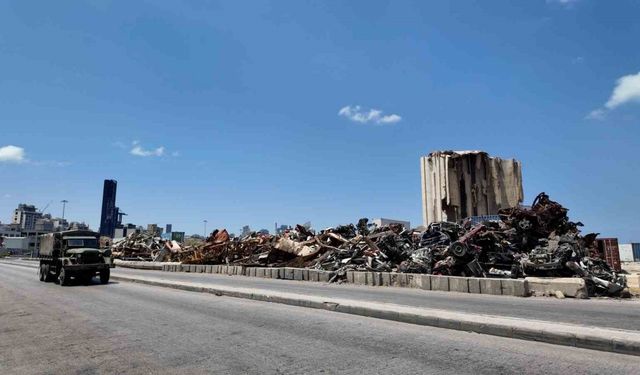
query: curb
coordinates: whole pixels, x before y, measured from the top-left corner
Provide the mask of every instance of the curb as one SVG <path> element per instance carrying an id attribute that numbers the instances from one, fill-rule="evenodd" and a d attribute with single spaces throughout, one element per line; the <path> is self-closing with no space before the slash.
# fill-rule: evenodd
<path id="1" fill-rule="evenodd" d="M 209 287 L 191 283 L 177 283 L 119 276 L 111 276 L 111 279 L 173 289 L 267 302 L 310 308 L 426 326 L 464 331 L 503 337 L 602 351 L 631 355 L 640 356 L 640 332 L 595 328 L 566 324 L 558 324 L 547 322 L 460 313 L 450 311 L 419 308 L 388 304 L 380 304 L 347 300 L 304 296 L 287 293 L 272 292 L 268 293 L 253 289 Z"/>

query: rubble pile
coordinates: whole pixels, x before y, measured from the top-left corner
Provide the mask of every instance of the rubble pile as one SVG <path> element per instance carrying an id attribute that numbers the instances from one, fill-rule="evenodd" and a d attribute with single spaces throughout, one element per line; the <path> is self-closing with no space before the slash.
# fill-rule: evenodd
<path id="1" fill-rule="evenodd" d="M 360 219 L 357 223 L 330 228 L 317 233 L 300 225 L 277 236 L 256 233 L 233 239 L 226 230 L 215 230 L 203 244 L 166 250 L 167 244 L 153 238 L 134 236 L 113 245 L 113 252 L 133 256 L 141 255 L 193 264 L 224 264 L 252 266 L 306 267 L 316 269 L 336 271 L 334 280 L 345 278 L 347 270 L 423 273 L 439 275 L 518 278 L 528 276 L 580 277 L 586 280 L 590 295 L 617 295 L 627 286 L 624 276 L 616 274 L 605 261 L 598 257 L 595 242 L 597 234 L 581 235 L 579 229 L 582 223 L 570 221 L 567 216 L 568 210 L 542 193 L 536 197 L 531 208 L 518 207 L 499 210 L 500 222 L 486 222 L 473 225 L 468 221 L 462 223 L 444 222 L 433 223 L 427 228 L 408 229 L 399 224 L 380 227 L 368 223 L 368 219 Z"/>
<path id="2" fill-rule="evenodd" d="M 175 255 L 181 251 L 181 246 L 177 241 L 165 240 L 159 237 L 144 233 L 133 233 L 127 237 L 114 242 L 111 246 L 112 253 L 114 258 L 129 260 L 149 260 L 158 262 L 171 260 Z"/>

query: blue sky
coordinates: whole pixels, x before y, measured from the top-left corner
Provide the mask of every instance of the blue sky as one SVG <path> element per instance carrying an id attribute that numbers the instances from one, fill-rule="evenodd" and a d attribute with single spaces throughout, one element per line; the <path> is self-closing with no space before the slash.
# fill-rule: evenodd
<path id="1" fill-rule="evenodd" d="M 103 178 L 118 179 L 118 204 L 135 224 L 172 222 L 176 230 L 202 233 L 202 221 L 237 232 L 242 225 L 272 229 L 274 222 L 293 224 L 311 220 L 316 228 L 356 221 L 360 217 L 387 217 L 410 220 L 414 225 L 421 222 L 419 156 L 441 149 L 483 149 L 493 155 L 521 159 L 527 204 L 542 190 L 569 208 L 571 218 L 585 223 L 585 230 L 620 237 L 620 241 L 640 241 L 638 151 L 640 147 L 640 2 L 636 1 L 346 1 L 120 1 L 50 2 L 18 0 L 0 2 L 0 221 L 9 221 L 11 211 L 20 201 L 34 204 L 60 216 L 62 199 L 69 200 L 66 216 L 98 227 Z"/>

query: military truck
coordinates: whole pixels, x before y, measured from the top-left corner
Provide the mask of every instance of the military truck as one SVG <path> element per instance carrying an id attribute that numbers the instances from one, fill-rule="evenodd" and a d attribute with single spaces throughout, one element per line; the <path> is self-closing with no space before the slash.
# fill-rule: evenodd
<path id="1" fill-rule="evenodd" d="M 100 235 L 96 232 L 85 230 L 72 230 L 46 234 L 39 236 L 39 280 L 45 282 L 58 280 L 61 286 L 68 285 L 73 278 L 88 286 L 94 276 L 99 275 L 101 284 L 109 283 L 110 269 L 114 267 L 110 249 L 101 250 L 98 243 Z"/>

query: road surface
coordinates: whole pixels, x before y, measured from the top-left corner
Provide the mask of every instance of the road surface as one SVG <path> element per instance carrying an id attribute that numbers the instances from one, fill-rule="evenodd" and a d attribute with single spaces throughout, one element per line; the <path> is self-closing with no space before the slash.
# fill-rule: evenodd
<path id="1" fill-rule="evenodd" d="M 475 374 L 532 373 L 563 374 L 569 373 L 632 374 L 640 367 L 640 357 L 629 356 L 406 324 L 317 310 L 195 293 L 123 282 L 100 285 L 61 287 L 53 283 L 39 283 L 34 269 L 0 263 L 0 374 L 180 373 L 185 374 L 216 373 L 259 373 L 263 374 L 298 373 L 338 373 Z"/>

